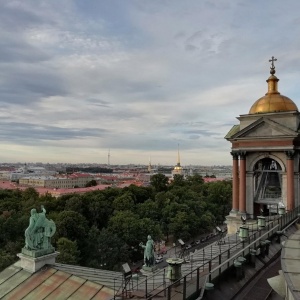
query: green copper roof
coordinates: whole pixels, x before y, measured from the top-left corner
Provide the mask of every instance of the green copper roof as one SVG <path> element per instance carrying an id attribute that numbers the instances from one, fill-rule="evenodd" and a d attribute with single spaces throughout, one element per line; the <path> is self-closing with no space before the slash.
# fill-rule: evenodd
<path id="1" fill-rule="evenodd" d="M 230 130 L 225 137 L 225 139 L 229 139 L 235 134 L 240 131 L 240 125 L 234 125 Z"/>

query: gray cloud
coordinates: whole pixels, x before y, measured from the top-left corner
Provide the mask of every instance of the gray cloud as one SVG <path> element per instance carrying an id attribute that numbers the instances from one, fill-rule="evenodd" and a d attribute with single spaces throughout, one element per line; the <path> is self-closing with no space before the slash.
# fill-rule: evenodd
<path id="1" fill-rule="evenodd" d="M 89 104 L 101 107 L 105 107 L 107 108 L 111 107 L 110 103 L 104 100 L 98 99 L 86 99 L 87 103 L 89 103 Z"/>
<path id="2" fill-rule="evenodd" d="M 199 48 L 193 45 L 192 45 L 189 44 L 185 46 L 185 49 L 188 51 L 195 51 Z"/>
<path id="3" fill-rule="evenodd" d="M 14 1 L 4 2 L 0 3 L 0 20 L 1 28 L 12 32 L 16 30 L 22 30 L 30 25 L 38 25 L 43 23 L 42 17 L 33 11 L 35 10 L 29 10 L 20 3 L 22 2 Z"/>
<path id="4" fill-rule="evenodd" d="M 194 129 L 196 130 L 186 130 L 185 133 L 188 134 L 193 134 L 193 135 L 197 134 L 199 136 L 206 136 L 208 137 L 217 135 L 221 134 L 217 132 L 212 132 L 208 130 L 204 130 L 198 129 L 199 130 Z"/>
<path id="5" fill-rule="evenodd" d="M 36 63 L 50 59 L 50 55 L 32 46 L 21 40 L 12 39 L 8 38 L 9 39 L 0 39 L 0 64 L 3 63 L 5 64 L 13 62 L 17 63 L 19 62 L 23 62 Z M 15 33 L 10 33 L 13 34 Z"/>
<path id="6" fill-rule="evenodd" d="M 53 140 L 57 141 L 77 138 L 90 137 L 99 137 L 103 136 L 109 132 L 105 129 L 93 128 L 63 128 L 54 126 L 46 125 L 35 124 L 25 123 L 9 122 L 5 123 L 1 122 L 0 139 L 3 141 L 11 141 L 21 145 L 22 143 L 29 144 L 37 144 L 43 141 L 49 140 Z"/>
<path id="7" fill-rule="evenodd" d="M 66 91 L 63 80 L 58 76 L 48 71 L 42 69 L 38 70 L 31 69 L 29 65 L 27 69 L 21 67 L 18 69 L 14 66 L 13 70 L 9 71 L 2 75 L 2 82 L 0 85 L 0 91 L 2 92 L 2 96 L 0 102 L 19 103 L 32 103 L 40 101 L 41 97 L 48 97 L 58 95 L 66 95 Z"/>
<path id="8" fill-rule="evenodd" d="M 27 1 L 15 0 L 0 2 L 0 123 L 1 152 L 6 154 L 6 160 L 28 159 L 22 151 L 22 146 L 35 145 L 30 154 L 40 153 L 39 160 L 48 159 L 48 144 L 62 153 L 61 161 L 69 157 L 64 155 L 63 147 L 80 147 L 83 159 L 85 152 L 96 154 L 85 157 L 87 161 L 98 161 L 98 152 L 101 148 L 118 150 L 119 162 L 144 162 L 143 153 L 158 155 L 157 161 L 173 163 L 178 143 L 187 163 L 211 163 L 219 157 L 221 161 L 232 163 L 229 153 L 230 144 L 223 138 L 232 125 L 238 122 L 234 117 L 248 112 L 253 102 L 264 94 L 267 88 L 265 81 L 269 75 L 269 57 L 275 55 L 278 59 L 276 66 L 280 93 L 292 98 L 298 105 L 299 52 L 300 40 L 295 38 L 300 32 L 298 27 L 300 2 L 291 0 L 288 7 L 278 0 L 268 3 L 229 1 L 222 2 L 190 0 L 189 5 L 179 0 L 153 1 L 142 4 L 135 0 L 116 5 L 116 1 L 89 3 L 82 1 Z M 14 157 L 6 152 L 15 145 L 20 146 Z M 284 8 L 287 14 L 280 14 Z"/>

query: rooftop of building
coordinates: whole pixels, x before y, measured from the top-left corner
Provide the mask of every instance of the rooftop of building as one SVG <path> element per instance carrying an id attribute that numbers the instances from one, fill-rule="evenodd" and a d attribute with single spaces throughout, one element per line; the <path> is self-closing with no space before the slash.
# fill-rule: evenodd
<path id="1" fill-rule="evenodd" d="M 17 262 L 0 273 L 0 299 L 12 300 L 25 299 L 51 299 L 55 300 L 60 299 L 87 300 L 91 299 L 108 300 L 113 298 L 114 294 L 114 289 L 101 283 L 99 279 L 99 270 L 84 268 L 80 268 L 80 270 L 74 266 L 54 265 L 47 265 L 37 272 L 33 274 L 20 267 L 19 262 Z M 112 272 L 108 272 L 102 271 L 101 278 L 105 278 L 107 276 L 115 276 L 118 280 L 118 284 L 120 284 L 119 279 L 122 278 L 122 273 L 112 274 Z"/>
<path id="2" fill-rule="evenodd" d="M 98 184 L 100 185 L 90 187 L 80 188 L 60 189 L 52 188 L 34 187 L 37 192 L 42 195 L 47 193 L 52 195 L 52 196 L 56 197 L 67 194 L 81 193 L 85 193 L 91 191 L 99 190 L 103 190 L 111 186 L 110 184 Z M 28 188 L 27 186 L 21 186 L 13 182 L 5 181 L 0 181 L 0 189 L 17 189 L 24 190 Z"/>

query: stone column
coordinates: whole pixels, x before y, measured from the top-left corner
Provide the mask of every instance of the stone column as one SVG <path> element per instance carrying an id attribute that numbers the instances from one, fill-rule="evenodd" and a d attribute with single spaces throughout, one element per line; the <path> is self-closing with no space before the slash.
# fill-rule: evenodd
<path id="1" fill-rule="evenodd" d="M 238 154 L 240 154 L 240 163 L 239 182 L 239 211 L 241 214 L 245 214 L 246 212 L 246 152 L 244 151 L 242 151 Z"/>
<path id="2" fill-rule="evenodd" d="M 287 157 L 287 208 L 285 208 L 289 211 L 293 209 L 294 209 L 295 205 L 294 185 L 294 159 L 295 151 L 293 150 L 289 151 L 287 151 L 285 152 Z"/>
<path id="3" fill-rule="evenodd" d="M 249 199 L 254 199 L 254 188 L 253 190 L 254 182 L 254 172 L 250 171 L 248 171 L 247 173 L 246 171 L 246 208 L 247 216 L 248 214 L 251 219 L 254 217 L 254 201 L 247 201 Z"/>
<path id="4" fill-rule="evenodd" d="M 238 157 L 239 156 L 238 152 L 236 152 L 232 151 L 231 154 L 233 158 L 233 163 L 232 174 L 233 178 L 232 191 L 232 212 L 238 212 L 239 210 L 239 180 Z"/>

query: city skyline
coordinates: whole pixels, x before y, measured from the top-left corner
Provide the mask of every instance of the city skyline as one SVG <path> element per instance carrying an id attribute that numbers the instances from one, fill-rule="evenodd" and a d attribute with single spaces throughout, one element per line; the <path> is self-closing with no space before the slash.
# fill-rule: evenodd
<path id="1" fill-rule="evenodd" d="M 110 164 L 147 164 L 150 156 L 152 165 L 175 165 L 177 161 L 177 145 L 180 144 L 180 155 L 181 165 L 231 165 L 230 144 L 224 138 L 239 115 L 248 113 L 253 103 L 267 92 L 267 82 L 271 55 L 276 57 L 276 75 L 279 79 L 278 91 L 293 100 L 298 107 L 300 102 L 297 86 L 300 78 L 299 41 L 296 37 L 300 32 L 298 12 L 300 8 L 300 2 L 295 0 L 281 1 L 201 1 L 121 1 L 26 1 L 16 0 L 0 2 L 0 107 L 0 140 L 1 162 L 26 162 L 31 161 L 76 163 L 80 162 L 106 164 L 110 152 Z"/>

